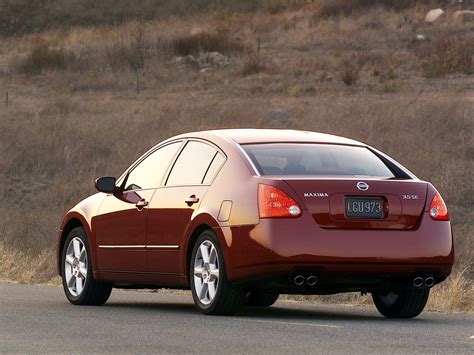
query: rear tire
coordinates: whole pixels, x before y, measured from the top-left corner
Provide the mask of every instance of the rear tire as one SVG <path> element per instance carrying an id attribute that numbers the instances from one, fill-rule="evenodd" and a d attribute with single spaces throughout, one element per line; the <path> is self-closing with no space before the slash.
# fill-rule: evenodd
<path id="1" fill-rule="evenodd" d="M 422 312 L 428 301 L 430 289 L 425 289 L 413 290 L 409 289 L 409 290 L 394 291 L 387 294 L 377 293 L 372 293 L 372 297 L 377 310 L 384 316 L 388 318 L 412 318 L 417 316 Z"/>
<path id="2" fill-rule="evenodd" d="M 64 243 L 61 260 L 61 271 L 63 288 L 67 298 L 73 305 L 103 305 L 108 299 L 112 290 L 112 285 L 96 281 L 93 277 L 90 249 L 86 233 L 82 227 L 77 227 L 70 231 Z"/>
<path id="3" fill-rule="evenodd" d="M 195 305 L 201 313 L 208 315 L 232 315 L 238 311 L 243 302 L 244 294 L 243 290 L 231 284 L 227 279 L 223 254 L 216 236 L 210 229 L 202 233 L 195 242 L 192 253 L 190 263 L 190 285 Z"/>
<path id="4" fill-rule="evenodd" d="M 263 290 L 259 290 L 255 291 L 251 291 L 247 296 L 244 305 L 252 307 L 270 307 L 276 302 L 279 297 L 279 293 L 275 292 L 270 292 Z"/>

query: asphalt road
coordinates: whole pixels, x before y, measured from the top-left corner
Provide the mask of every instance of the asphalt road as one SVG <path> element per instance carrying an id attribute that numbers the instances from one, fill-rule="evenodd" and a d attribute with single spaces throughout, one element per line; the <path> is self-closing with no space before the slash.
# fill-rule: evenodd
<path id="1" fill-rule="evenodd" d="M 418 318 L 410 320 L 391 320 L 382 318 L 374 309 L 367 307 L 329 306 L 300 303 L 278 302 L 271 308 L 257 310 L 245 307 L 237 316 L 229 317 L 203 316 L 196 311 L 189 296 L 181 295 L 115 290 L 106 305 L 97 307 L 74 306 L 69 304 L 58 287 L 0 283 L 0 352 L 96 353 L 100 352 L 141 353 L 228 353 L 419 353 L 474 354 L 474 315 L 447 315 L 439 313 L 425 312 Z"/>

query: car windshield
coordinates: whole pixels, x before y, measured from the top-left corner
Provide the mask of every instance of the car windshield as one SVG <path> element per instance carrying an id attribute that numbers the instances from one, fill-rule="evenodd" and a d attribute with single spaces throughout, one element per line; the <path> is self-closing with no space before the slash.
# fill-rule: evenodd
<path id="1" fill-rule="evenodd" d="M 366 147 L 325 144 L 301 143 L 268 143 L 263 144 L 245 144 L 241 146 L 251 159 L 261 175 L 306 175 L 329 176 L 360 177 L 365 177 L 394 178 L 396 177 L 386 164 L 376 155 Z"/>

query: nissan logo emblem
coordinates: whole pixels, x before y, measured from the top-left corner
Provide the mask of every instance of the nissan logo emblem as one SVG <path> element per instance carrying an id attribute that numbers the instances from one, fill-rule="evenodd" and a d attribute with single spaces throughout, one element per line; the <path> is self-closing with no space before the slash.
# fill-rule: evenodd
<path id="1" fill-rule="evenodd" d="M 356 185 L 359 190 L 364 191 L 368 190 L 369 186 L 367 183 L 363 182 L 358 182 L 357 185 Z"/>

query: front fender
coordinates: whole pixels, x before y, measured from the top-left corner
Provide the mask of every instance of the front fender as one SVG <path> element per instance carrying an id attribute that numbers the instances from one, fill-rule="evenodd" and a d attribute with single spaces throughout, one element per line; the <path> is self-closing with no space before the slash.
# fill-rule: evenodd
<path id="1" fill-rule="evenodd" d="M 58 233 L 56 247 L 57 251 L 56 253 L 58 274 L 61 275 L 61 260 L 63 244 L 69 232 L 74 228 L 80 226 L 84 228 L 88 239 L 92 261 L 92 270 L 96 271 L 95 266 L 97 263 L 97 255 L 95 245 L 95 236 L 93 226 L 93 219 L 100 207 L 100 206 L 106 195 L 102 193 L 98 193 L 89 197 L 82 201 L 65 214 Z"/>

